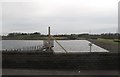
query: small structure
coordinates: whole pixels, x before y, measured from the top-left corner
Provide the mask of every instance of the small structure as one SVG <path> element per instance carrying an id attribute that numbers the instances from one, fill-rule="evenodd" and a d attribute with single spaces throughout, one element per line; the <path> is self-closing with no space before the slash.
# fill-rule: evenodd
<path id="1" fill-rule="evenodd" d="M 48 43 L 48 40 L 43 40 L 43 48 L 49 48 L 49 44 L 51 49 L 51 47 L 54 47 L 54 40 L 50 40 Z"/>
<path id="2" fill-rule="evenodd" d="M 54 37 L 51 36 L 51 34 L 50 34 L 50 27 L 48 27 L 48 39 L 47 40 L 43 40 L 43 48 L 42 48 L 42 51 L 47 52 L 47 53 L 53 53 L 54 52 L 53 47 L 54 47 L 54 40 L 55 40 L 56 43 L 65 51 L 65 53 L 67 53 L 67 50 Z M 54 40 L 53 40 L 54 39 Z"/>
<path id="3" fill-rule="evenodd" d="M 54 40 L 51 39 L 50 28 L 49 26 L 48 29 L 48 39 L 47 40 L 43 40 L 43 47 L 42 51 L 50 53 L 53 53 L 53 49 L 52 49 L 54 46 Z"/>

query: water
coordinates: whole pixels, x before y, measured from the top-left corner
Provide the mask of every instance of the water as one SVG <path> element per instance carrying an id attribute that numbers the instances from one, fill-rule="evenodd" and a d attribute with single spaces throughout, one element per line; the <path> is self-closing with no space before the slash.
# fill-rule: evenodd
<path id="1" fill-rule="evenodd" d="M 2 40 L 2 49 L 12 49 L 23 48 L 35 46 L 40 45 L 42 45 L 42 41 L 38 41 L 34 40 L 36 41 L 32 40 Z"/>
<path id="2" fill-rule="evenodd" d="M 58 40 L 59 43 L 69 52 L 90 52 L 90 48 L 89 44 L 90 42 L 86 40 Z M 43 45 L 43 41 L 41 40 L 4 40 L 0 41 L 1 44 L 2 42 L 2 49 L 9 49 L 24 48 L 33 46 L 42 45 Z M 92 43 L 91 52 L 110 52 L 100 47 L 93 44 Z M 56 52 L 63 52 L 64 54 L 64 50 L 55 42 L 54 41 L 54 46 L 53 50 Z"/>

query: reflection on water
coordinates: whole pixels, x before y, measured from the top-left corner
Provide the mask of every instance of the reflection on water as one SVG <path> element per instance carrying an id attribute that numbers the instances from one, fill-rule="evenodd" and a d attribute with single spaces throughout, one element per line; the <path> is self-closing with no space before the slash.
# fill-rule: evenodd
<path id="1" fill-rule="evenodd" d="M 58 40 L 58 41 L 67 51 L 72 52 L 89 52 L 90 50 L 89 44 L 90 42 L 86 40 Z M 0 40 L 0 44 L 2 41 L 2 49 L 6 49 L 17 48 L 22 48 L 25 47 L 23 48 L 27 47 L 41 45 L 43 44 L 43 41 L 41 40 L 2 40 L 1 42 Z M 100 47 L 93 44 L 92 47 L 92 52 L 108 52 L 108 51 Z M 53 49 L 54 49 L 55 52 L 64 52 L 64 51 L 55 41 L 54 45 L 55 45 Z"/>

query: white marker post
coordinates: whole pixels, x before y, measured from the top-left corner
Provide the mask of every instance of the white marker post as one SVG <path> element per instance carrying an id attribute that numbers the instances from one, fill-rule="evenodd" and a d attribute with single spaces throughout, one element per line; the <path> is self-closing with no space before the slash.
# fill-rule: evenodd
<path id="1" fill-rule="evenodd" d="M 92 49 L 91 46 L 92 48 L 92 43 L 89 43 L 90 49 L 90 53 Z"/>

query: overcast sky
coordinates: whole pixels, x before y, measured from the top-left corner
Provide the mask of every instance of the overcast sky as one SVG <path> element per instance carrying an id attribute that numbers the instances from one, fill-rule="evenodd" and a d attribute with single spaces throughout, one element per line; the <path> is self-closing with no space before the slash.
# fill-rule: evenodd
<path id="1" fill-rule="evenodd" d="M 25 2 L 13 0 L 8 1 L 10 2 L 6 1 L 0 3 L 0 11 L 1 9 L 0 21 L 2 21 L 2 33 L 5 34 L 12 32 L 33 32 L 37 31 L 43 33 L 41 34 L 46 34 L 47 32 L 47 27 L 50 26 L 51 26 L 52 32 L 52 34 L 60 34 L 79 33 L 95 33 L 112 32 L 116 32 L 118 28 L 118 1 L 120 0 L 33 0 L 35 1 L 30 0 Z"/>

